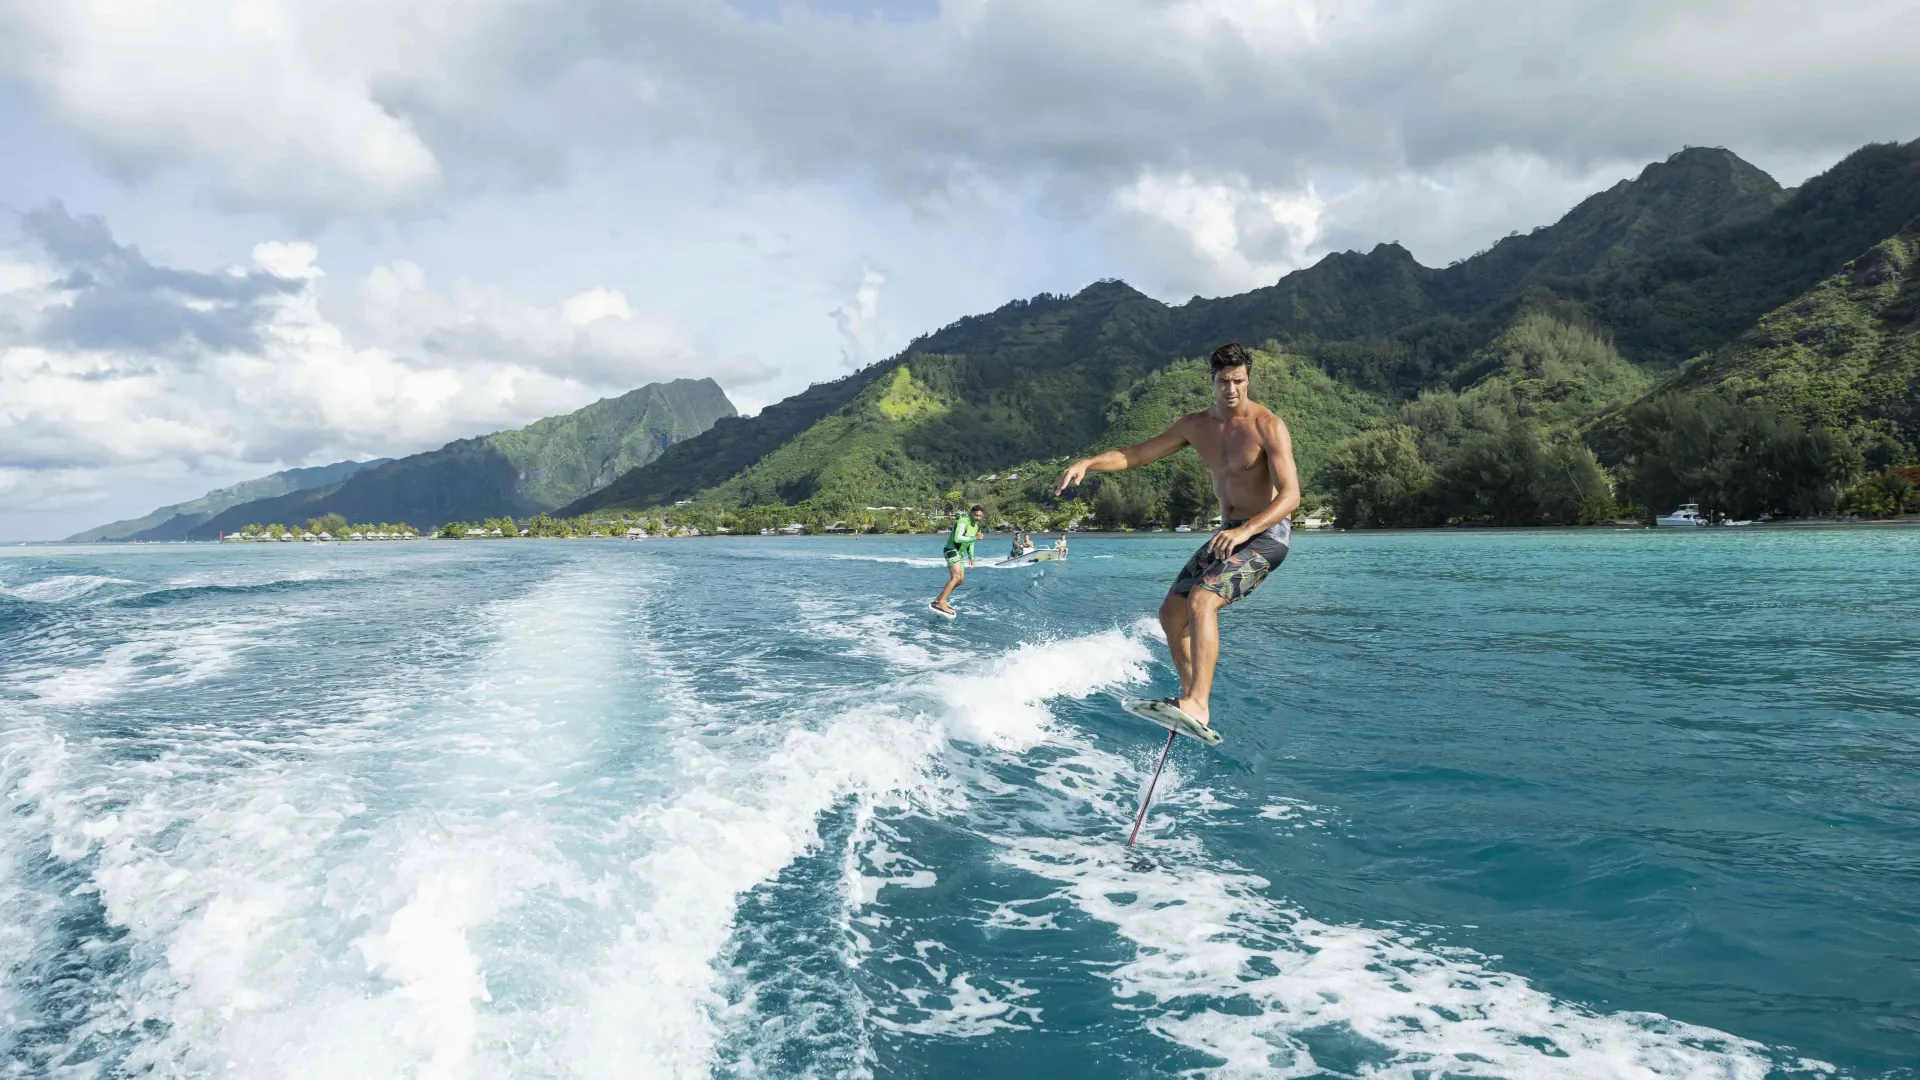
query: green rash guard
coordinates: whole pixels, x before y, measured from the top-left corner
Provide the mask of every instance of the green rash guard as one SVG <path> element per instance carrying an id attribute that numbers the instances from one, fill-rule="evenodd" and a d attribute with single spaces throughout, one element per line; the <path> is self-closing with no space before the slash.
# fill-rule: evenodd
<path id="1" fill-rule="evenodd" d="M 963 515 L 958 518 L 945 546 L 945 553 L 950 566 L 959 558 L 973 559 L 973 546 L 982 534 L 978 524 L 973 521 L 971 515 Z"/>

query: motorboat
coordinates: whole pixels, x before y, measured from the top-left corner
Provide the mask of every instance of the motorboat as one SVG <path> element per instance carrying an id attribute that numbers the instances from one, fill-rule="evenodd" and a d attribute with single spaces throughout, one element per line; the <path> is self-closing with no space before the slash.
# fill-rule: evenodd
<path id="1" fill-rule="evenodd" d="M 1052 547 L 1028 547 L 1017 555 L 1011 555 L 1000 563 L 1001 566 L 1013 566 L 1028 565 L 1041 562 L 1064 561 L 1067 557 L 1067 552 L 1063 547 L 1056 545 Z"/>
<path id="2" fill-rule="evenodd" d="M 1656 517 L 1656 525 L 1660 527 L 1686 527 L 1705 526 L 1710 524 L 1709 520 L 1701 515 L 1697 503 L 1685 503 L 1670 513 Z"/>

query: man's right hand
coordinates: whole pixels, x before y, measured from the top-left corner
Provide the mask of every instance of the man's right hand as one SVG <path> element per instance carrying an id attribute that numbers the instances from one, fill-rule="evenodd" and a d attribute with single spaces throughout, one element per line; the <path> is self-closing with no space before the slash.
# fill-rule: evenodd
<path id="1" fill-rule="evenodd" d="M 1083 479 L 1092 459 L 1082 459 L 1071 464 L 1062 474 L 1056 484 L 1054 493 L 1056 497 L 1069 487 L 1076 485 Z"/>

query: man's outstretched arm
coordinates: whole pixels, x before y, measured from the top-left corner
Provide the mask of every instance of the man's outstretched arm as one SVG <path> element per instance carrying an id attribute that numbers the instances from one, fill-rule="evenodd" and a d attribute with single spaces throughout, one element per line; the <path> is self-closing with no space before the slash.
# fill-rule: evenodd
<path id="1" fill-rule="evenodd" d="M 1056 484 L 1055 495 L 1080 482 L 1087 472 L 1115 472 L 1142 465 L 1167 457 L 1188 444 L 1187 439 L 1180 432 L 1182 421 L 1178 421 L 1156 437 L 1131 447 L 1109 451 L 1076 461 L 1063 472 Z"/>

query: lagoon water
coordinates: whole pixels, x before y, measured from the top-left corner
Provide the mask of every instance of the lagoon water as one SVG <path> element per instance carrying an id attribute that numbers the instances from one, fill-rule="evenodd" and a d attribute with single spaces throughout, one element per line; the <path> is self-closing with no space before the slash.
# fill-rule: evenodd
<path id="1" fill-rule="evenodd" d="M 1920 530 L 1807 530 L 1671 533 L 1632 531 L 1306 536 L 1258 595 L 1230 610 L 1215 712 L 1224 747 L 1176 746 L 1141 844 L 1158 868 L 1130 871 L 1120 846 L 1161 740 L 1112 697 L 1174 685 L 1147 614 L 1198 537 L 1079 539 L 1069 563 L 970 574 L 951 624 L 923 612 L 942 577 L 934 538 L 21 548 L 0 556 L 0 1077 L 643 1077 L 1914 1077 L 1920 1040 Z"/>

